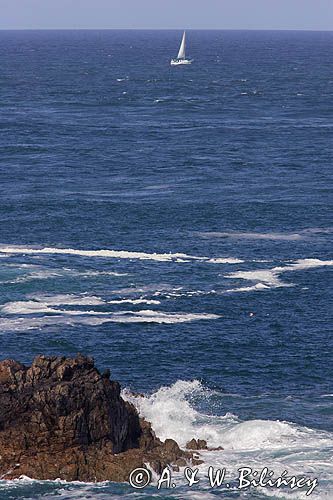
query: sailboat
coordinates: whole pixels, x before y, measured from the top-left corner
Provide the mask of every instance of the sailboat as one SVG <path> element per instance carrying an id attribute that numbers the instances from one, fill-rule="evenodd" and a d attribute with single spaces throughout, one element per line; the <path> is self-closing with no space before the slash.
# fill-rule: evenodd
<path id="1" fill-rule="evenodd" d="M 177 58 L 176 59 L 172 59 L 170 63 L 172 66 L 181 65 L 187 65 L 192 63 L 192 60 L 186 59 L 185 53 L 186 47 L 186 32 L 184 31 L 182 39 Z"/>

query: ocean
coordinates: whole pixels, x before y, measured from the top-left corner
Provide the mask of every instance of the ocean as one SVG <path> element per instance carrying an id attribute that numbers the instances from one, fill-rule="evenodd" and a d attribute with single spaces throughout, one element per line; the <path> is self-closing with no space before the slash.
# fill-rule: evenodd
<path id="1" fill-rule="evenodd" d="M 12 482 L 0 481 L 0 499 L 72 498 L 179 499 L 307 499 L 306 490 L 263 488 L 237 489 L 238 467 L 250 467 L 316 478 L 319 482 L 310 499 L 333 499 L 333 373 L 331 320 L 332 310 L 332 224 L 333 32 L 188 31 L 188 50 L 194 61 L 190 66 L 170 67 L 169 60 L 177 55 L 181 31 L 1 31 L 0 36 L 1 69 L 0 76 L 1 221 L 0 234 L 0 356 L 29 364 L 37 353 L 72 356 L 79 352 L 93 356 L 98 369 L 111 368 L 111 378 L 119 380 L 128 399 L 132 390 L 145 394 L 138 407 L 162 439 L 173 438 L 183 445 L 192 438 L 206 439 L 211 447 L 224 446 L 224 451 L 201 452 L 205 463 L 200 466 L 201 483 L 189 489 L 181 472 L 175 477 L 176 488 L 157 490 L 154 484 L 138 491 L 126 484 L 91 484 L 35 481 L 25 478 Z M 210 488 L 205 477 L 209 465 L 226 468 L 230 487 Z"/>

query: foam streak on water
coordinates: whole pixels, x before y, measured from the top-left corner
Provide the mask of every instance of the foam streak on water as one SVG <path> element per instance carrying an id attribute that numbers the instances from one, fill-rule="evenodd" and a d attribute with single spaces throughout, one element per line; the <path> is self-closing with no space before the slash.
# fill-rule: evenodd
<path id="1" fill-rule="evenodd" d="M 239 259 L 235 258 L 224 258 L 210 259 L 207 257 L 201 257 L 189 255 L 182 253 L 167 253 L 163 254 L 125 251 L 107 250 L 78 250 L 70 248 L 36 248 L 12 246 L 2 246 L 0 248 L 0 252 L 6 254 L 37 255 L 66 255 L 101 258 L 117 259 L 150 260 L 160 262 L 168 262 L 172 261 L 181 262 L 186 262 L 194 260 L 212 263 L 228 263 L 233 264 L 243 262 Z"/>
<path id="2" fill-rule="evenodd" d="M 300 259 L 295 262 L 288 265 L 276 267 L 270 269 L 250 271 L 239 271 L 232 273 L 227 276 L 228 278 L 241 279 L 257 282 L 257 284 L 250 287 L 237 288 L 229 291 L 241 291 L 264 290 L 270 288 L 292 286 L 291 284 L 285 283 L 280 279 L 281 274 L 288 272 L 307 270 L 315 269 L 319 267 L 332 266 L 333 264 L 333 260 L 323 261 L 319 259 Z"/>

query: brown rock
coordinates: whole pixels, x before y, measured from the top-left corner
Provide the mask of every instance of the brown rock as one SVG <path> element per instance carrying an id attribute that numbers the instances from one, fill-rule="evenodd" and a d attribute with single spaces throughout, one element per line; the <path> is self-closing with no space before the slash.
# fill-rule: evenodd
<path id="1" fill-rule="evenodd" d="M 0 361 L 0 478 L 12 479 L 24 475 L 37 479 L 56 479 L 88 481 L 127 481 L 131 471 L 148 463 L 158 473 L 168 464 L 180 465 L 192 458 L 192 454 L 181 450 L 175 441 L 167 439 L 164 444 L 157 438 L 149 423 L 139 417 L 134 406 L 121 398 L 119 383 L 110 380 L 108 370 L 101 375 L 94 365 L 93 359 L 80 355 L 74 358 L 38 356 L 29 368 L 12 360 Z"/>
<path id="2" fill-rule="evenodd" d="M 195 458 L 192 459 L 192 464 L 193 466 L 197 466 L 203 464 L 204 462 L 205 461 Z"/>
<path id="3" fill-rule="evenodd" d="M 206 440 L 202 440 L 198 439 L 197 444 L 198 442 L 198 448 L 196 449 L 202 450 L 206 450 L 207 448 L 207 442 Z"/>
<path id="4" fill-rule="evenodd" d="M 178 468 L 180 467 L 184 467 L 188 464 L 187 463 L 186 459 L 182 458 L 178 458 L 175 463 L 175 464 Z"/>
<path id="5" fill-rule="evenodd" d="M 197 448 L 197 442 L 193 437 L 193 439 L 188 442 L 187 441 L 186 448 L 187 449 L 192 450 L 196 450 Z"/>
<path id="6" fill-rule="evenodd" d="M 6 360 L 1 363 L 0 364 L 0 384 L 5 384 L 5 383 L 9 385 L 16 382 L 15 374 L 20 371 L 25 367 L 19 363 L 13 360 Z"/>
<path id="7" fill-rule="evenodd" d="M 207 450 L 207 442 L 204 440 L 197 439 L 199 440 L 193 439 L 189 441 L 186 445 L 186 448 L 190 450 Z"/>

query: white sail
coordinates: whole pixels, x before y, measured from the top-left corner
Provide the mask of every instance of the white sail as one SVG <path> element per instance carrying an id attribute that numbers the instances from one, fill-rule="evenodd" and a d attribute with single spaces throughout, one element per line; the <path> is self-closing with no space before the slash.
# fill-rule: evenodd
<path id="1" fill-rule="evenodd" d="M 178 54 L 177 59 L 185 59 L 186 40 L 186 35 L 185 30 L 183 34 L 182 40 Z"/>

